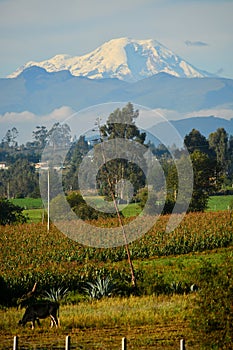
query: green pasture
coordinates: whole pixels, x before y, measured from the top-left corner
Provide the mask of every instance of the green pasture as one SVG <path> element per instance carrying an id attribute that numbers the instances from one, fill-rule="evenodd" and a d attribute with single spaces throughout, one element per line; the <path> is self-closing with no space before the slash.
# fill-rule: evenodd
<path id="1" fill-rule="evenodd" d="M 221 195 L 219 196 L 210 196 L 209 198 L 207 211 L 211 211 L 228 210 L 230 205 L 233 201 L 233 195 Z M 131 203 L 127 205 L 124 205 L 121 204 L 118 206 L 120 211 L 122 211 L 123 215 L 126 217 L 134 216 L 139 214 L 141 212 L 141 208 L 139 204 L 137 203 Z M 93 203 L 94 201 L 97 208 L 101 208 L 101 204 L 103 199 L 103 197 L 93 197 Z"/>
<path id="2" fill-rule="evenodd" d="M 28 222 L 36 223 L 39 222 L 43 222 L 43 219 L 45 215 L 45 210 L 41 208 L 39 209 L 28 209 L 23 211 L 23 214 L 28 217 Z"/>
<path id="3" fill-rule="evenodd" d="M 14 204 L 24 208 L 24 212 L 23 213 L 28 216 L 29 220 L 29 222 L 42 222 L 45 213 L 44 212 L 43 203 L 41 198 L 17 198 L 11 200 Z M 136 203 L 131 203 L 133 204 L 125 205 L 121 204 L 119 205 L 119 209 L 123 214 L 126 218 L 127 217 L 138 215 L 141 211 L 141 210 L 140 206 Z M 103 197 L 99 196 L 92 197 L 88 199 L 94 202 L 96 209 L 100 208 L 103 204 Z"/>
<path id="4" fill-rule="evenodd" d="M 24 208 L 24 212 L 28 217 L 30 222 L 42 222 L 44 214 L 43 204 L 41 198 L 19 198 L 17 199 L 12 199 L 12 202 L 17 205 Z M 231 202 L 233 201 L 233 195 L 223 195 L 221 196 L 212 196 L 209 198 L 207 211 L 211 211 L 228 210 Z M 128 217 L 137 215 L 140 213 L 141 209 L 138 203 L 130 203 L 132 204 L 124 205 L 120 204 L 119 207 L 125 217 Z M 102 207 L 103 201 L 103 197 L 94 197 L 94 195 L 92 199 L 98 209 Z"/>
<path id="5" fill-rule="evenodd" d="M 198 253 L 199 252 L 175 256 L 165 257 L 167 256 L 150 259 L 140 260 L 134 261 L 134 265 L 136 269 L 142 273 L 144 272 L 144 282 L 143 280 L 144 287 L 147 292 L 150 292 L 151 281 L 157 280 L 161 284 L 163 283 L 169 286 L 173 286 L 175 292 L 176 287 L 180 284 L 180 288 L 184 291 L 186 286 L 190 286 L 194 283 L 198 283 L 198 273 L 202 265 L 208 263 L 215 266 L 220 266 L 224 261 L 227 256 L 232 256 L 233 252 L 233 248 L 231 246 L 227 248 L 221 248 L 214 250 Z"/>
<path id="6" fill-rule="evenodd" d="M 129 204 L 119 204 L 118 206 L 119 210 L 123 213 L 124 217 L 128 217 L 138 215 L 141 211 L 141 209 L 138 203 L 131 203 Z M 104 201 L 104 197 L 102 196 L 89 196 L 88 199 L 89 201 L 94 203 L 95 207 L 101 209 L 101 208 L 103 205 Z"/>
<path id="7" fill-rule="evenodd" d="M 221 195 L 219 196 L 212 196 L 209 198 L 208 205 L 208 209 L 206 210 L 211 211 L 228 210 L 231 203 L 232 206 L 233 199 L 233 195 Z"/>
<path id="8" fill-rule="evenodd" d="M 16 198 L 11 200 L 13 203 L 14 204 L 19 206 L 25 209 L 25 210 L 32 209 L 38 209 L 43 208 L 42 198 Z"/>
<path id="9" fill-rule="evenodd" d="M 45 214 L 45 211 L 43 207 L 43 203 L 41 198 L 16 198 L 11 200 L 13 204 L 14 204 L 23 208 L 24 208 L 23 214 L 28 217 L 28 222 L 34 222 L 32 223 L 42 222 Z"/>

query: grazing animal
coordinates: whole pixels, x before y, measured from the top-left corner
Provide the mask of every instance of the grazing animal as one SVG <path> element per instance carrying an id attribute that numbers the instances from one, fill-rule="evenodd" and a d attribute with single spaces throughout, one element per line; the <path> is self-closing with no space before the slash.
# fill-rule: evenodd
<path id="1" fill-rule="evenodd" d="M 40 325 L 39 319 L 44 319 L 48 317 L 52 318 L 51 319 L 51 328 L 55 325 L 57 328 L 58 324 L 58 318 L 59 304 L 55 302 L 42 302 L 44 303 L 39 303 L 32 305 L 28 306 L 23 316 L 22 320 L 19 321 L 19 325 L 20 325 L 24 326 L 27 322 L 31 322 L 33 330 L 35 327 L 35 321 L 37 321 L 37 324 Z"/>

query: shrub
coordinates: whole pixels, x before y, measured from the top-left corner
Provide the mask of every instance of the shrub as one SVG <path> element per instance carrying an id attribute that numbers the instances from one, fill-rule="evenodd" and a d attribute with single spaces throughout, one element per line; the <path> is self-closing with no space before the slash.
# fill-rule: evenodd
<path id="1" fill-rule="evenodd" d="M 192 328 L 197 332 L 198 340 L 203 348 L 218 349 L 232 349 L 233 339 L 233 308 L 232 304 L 233 286 L 233 265 L 231 261 L 232 257 L 227 257 L 223 265 L 219 266 L 214 266 L 209 263 L 205 263 L 202 267 L 199 273 L 199 279 L 200 289 L 195 300 L 195 306 L 193 312 L 193 318 L 191 324 Z"/>
<path id="2" fill-rule="evenodd" d="M 0 199 L 0 225 L 14 224 L 17 223 L 25 223 L 27 220 L 27 218 L 22 214 L 23 208 L 19 207 L 20 206 L 15 205 L 9 201 L 5 199 Z"/>

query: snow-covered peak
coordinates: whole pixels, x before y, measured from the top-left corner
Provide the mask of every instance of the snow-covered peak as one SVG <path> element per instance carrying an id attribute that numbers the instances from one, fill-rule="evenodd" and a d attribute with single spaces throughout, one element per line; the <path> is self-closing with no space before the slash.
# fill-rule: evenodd
<path id="1" fill-rule="evenodd" d="M 91 52 L 82 56 L 71 56 L 63 54 L 57 55 L 50 59 L 38 62 L 31 61 L 19 68 L 7 77 L 12 78 L 17 76 L 28 67 L 37 66 L 44 68 L 49 72 L 54 72 L 64 70 L 69 70 L 73 76 L 84 76 L 92 79 L 109 78 L 116 78 L 130 82 L 134 82 L 161 72 L 165 72 L 178 77 L 188 77 L 188 78 L 209 76 L 206 72 L 202 72 L 175 54 L 170 50 L 156 40 L 137 40 L 124 37 L 123 38 L 113 39 L 105 43 Z"/>

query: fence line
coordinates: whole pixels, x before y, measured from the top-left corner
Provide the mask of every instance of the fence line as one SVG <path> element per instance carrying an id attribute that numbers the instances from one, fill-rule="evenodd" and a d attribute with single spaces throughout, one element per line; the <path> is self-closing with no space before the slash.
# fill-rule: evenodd
<path id="1" fill-rule="evenodd" d="M 71 350 L 71 339 L 69 335 L 65 337 L 65 350 Z M 19 338 L 18 336 L 14 336 L 13 343 L 13 350 L 19 350 Z M 122 339 L 122 350 L 127 350 L 127 340 L 124 336 Z M 180 350 L 186 350 L 185 345 L 185 341 L 186 340 L 182 339 L 180 341 Z"/>

